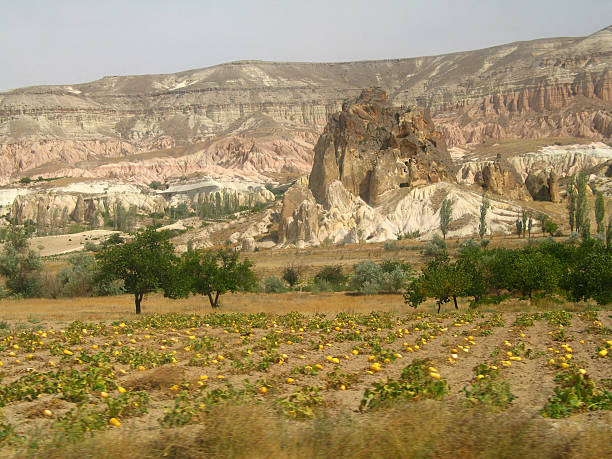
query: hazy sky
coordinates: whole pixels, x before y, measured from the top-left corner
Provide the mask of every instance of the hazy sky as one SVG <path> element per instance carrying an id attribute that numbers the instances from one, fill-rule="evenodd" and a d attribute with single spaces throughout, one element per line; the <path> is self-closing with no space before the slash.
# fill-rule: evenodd
<path id="1" fill-rule="evenodd" d="M 107 75 L 166 73 L 204 67 L 234 60 L 253 59 L 280 61 L 339 61 L 409 57 L 474 49 L 515 41 L 546 37 L 587 35 L 612 24 L 612 1 L 608 0 L 310 0 L 225 0 L 221 1 L 191 0 L 0 0 L 0 90 L 39 84 L 69 84 L 94 80 Z"/>

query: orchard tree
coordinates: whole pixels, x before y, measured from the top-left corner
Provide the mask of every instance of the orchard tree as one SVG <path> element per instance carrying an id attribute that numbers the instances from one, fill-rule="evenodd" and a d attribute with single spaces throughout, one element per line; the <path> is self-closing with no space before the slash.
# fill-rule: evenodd
<path id="1" fill-rule="evenodd" d="M 440 210 L 440 228 L 444 239 L 445 239 L 448 231 L 448 227 L 452 219 L 452 201 L 448 197 L 443 200 Z"/>
<path id="2" fill-rule="evenodd" d="M 465 296 L 469 296 L 473 297 L 472 305 L 476 306 L 484 295 L 487 287 L 485 279 L 487 274 L 486 257 L 487 251 L 479 246 L 474 240 L 464 241 L 458 250 L 455 265 L 455 269 L 461 282 L 465 284 L 463 288 Z"/>
<path id="3" fill-rule="evenodd" d="M 245 291 L 253 288 L 256 283 L 256 278 L 251 268 L 253 264 L 247 259 L 239 261 L 239 252 L 229 249 L 214 251 L 207 251 L 201 254 L 197 251 L 188 252 L 183 255 L 180 272 L 181 279 L 173 283 L 174 291 L 167 294 L 172 297 L 185 296 L 190 293 L 194 294 L 206 295 L 212 308 L 219 308 L 219 296 L 227 292 Z"/>
<path id="4" fill-rule="evenodd" d="M 123 280 L 125 291 L 134 295 L 136 315 L 141 313 L 141 304 L 144 294 L 162 289 L 166 290 L 174 288 L 173 283 L 179 281 L 174 273 L 178 270 L 178 259 L 174 254 L 174 247 L 169 241 L 170 233 L 166 231 L 157 231 L 155 227 L 148 227 L 143 231 L 136 233 L 133 240 L 110 246 L 95 255 L 98 265 L 97 282 L 106 282 L 119 279 Z"/>
<path id="5" fill-rule="evenodd" d="M 558 261 L 552 256 L 548 254 L 535 251 L 525 251 L 515 256 L 509 272 L 509 284 L 510 290 L 519 291 L 525 296 L 528 296 L 530 300 L 534 291 L 542 291 L 549 292 L 553 290 L 558 284 L 560 274 Z"/>
<path id="6" fill-rule="evenodd" d="M 28 297 L 32 297 L 40 294 L 41 287 L 42 283 L 41 278 L 42 265 L 38 254 L 30 248 L 28 234 L 24 228 L 11 226 L 7 232 L 4 246 L 0 255 L 0 272 L 6 279 L 5 283 L 6 287 L 11 293 Z"/>
<path id="7" fill-rule="evenodd" d="M 605 304 L 612 303 L 612 252 L 600 242 L 592 239 L 583 242 L 572 261 L 563 286 L 568 290 L 569 296 L 572 300 L 587 300 L 591 298 L 595 299 L 599 304 Z"/>

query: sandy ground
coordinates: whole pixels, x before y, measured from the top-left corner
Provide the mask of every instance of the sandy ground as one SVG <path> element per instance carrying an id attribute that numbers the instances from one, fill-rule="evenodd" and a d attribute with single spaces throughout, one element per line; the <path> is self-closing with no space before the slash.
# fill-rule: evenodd
<path id="1" fill-rule="evenodd" d="M 95 331 L 81 333 L 78 344 L 68 342 L 63 333 L 67 323 L 48 320 L 55 314 L 39 305 L 31 305 L 41 318 L 28 323 L 46 334 L 39 339 L 45 344 L 33 352 L 24 347 L 14 350 L 12 346 L 0 351 L 3 384 L 8 384 L 31 372 L 45 373 L 58 368 L 84 370 L 87 364 L 77 362 L 75 357 L 50 354 L 49 345 L 69 349 L 76 356 L 81 352 L 90 355 L 103 353 L 108 356 L 116 377 L 116 384 L 129 390 L 147 390 L 151 399 L 148 413 L 140 417 L 122 419 L 124 425 L 137 429 L 157 429 L 166 407 L 172 406 L 178 390 L 174 384 L 189 383 L 195 392 L 231 386 L 241 387 L 246 379 L 257 387 L 266 384 L 269 393 L 256 395 L 259 399 L 283 397 L 304 386 L 321 386 L 323 400 L 329 407 L 357 412 L 365 389 L 380 381 L 398 378 L 402 370 L 415 359 L 428 359 L 449 386 L 448 400 L 463 400 L 462 389 L 473 381 L 475 366 L 482 363 L 499 366 L 515 397 L 514 405 L 535 416 L 553 393 L 558 368 L 549 364 L 549 358 L 557 359 L 568 352 L 562 345 L 571 345 L 573 362 L 597 380 L 611 376 L 612 358 L 597 358 L 597 348 L 612 337 L 608 332 L 598 334 L 589 329 L 594 320 L 574 313 L 570 325 L 565 327 L 566 341 L 554 341 L 552 333 L 559 331 L 559 326 L 543 318 L 531 325 L 519 326 L 513 324 L 520 313 L 478 313 L 471 315 L 446 314 L 436 315 L 412 311 L 396 314 L 353 317 L 327 315 L 326 320 L 309 315 L 293 319 L 270 316 L 263 324 L 253 325 L 240 319 L 210 326 L 219 318 L 211 316 L 193 324 L 176 322 L 171 317 L 151 326 L 127 320 L 110 324 L 97 331 L 89 324 L 79 325 Z M 19 424 L 19 430 L 25 432 L 28 426 L 42 426 L 52 422 L 42 415 L 43 409 L 52 409 L 54 418 L 67 412 L 74 404 L 62 399 L 61 394 L 43 394 L 32 401 L 18 401 L 7 404 L 4 410 L 7 419 Z M 119 362 L 117 356 L 127 348 L 137 351 L 175 352 L 176 363 L 144 368 Z M 264 370 L 259 365 L 270 350 L 270 340 L 277 342 L 272 348 L 278 357 Z M 386 352 L 395 354 L 397 358 L 386 362 L 371 345 L 377 341 Z M 599 311 L 598 318 L 604 327 L 612 326 L 611 311 Z M 94 408 L 100 403 L 98 392 L 92 391 L 90 398 Z M 521 359 L 504 366 L 509 351 Z M 380 372 L 369 372 L 373 360 L 382 363 Z M 307 365 L 315 368 L 321 364 L 320 370 L 303 374 L 301 368 Z M 208 340 L 208 345 L 200 349 L 191 349 L 199 340 Z M 108 314 L 112 312 L 111 304 L 99 305 Z M 18 331 L 4 330 L 4 336 L 14 336 Z M 156 302 L 149 299 L 149 311 Z M 225 312 L 239 308 L 237 303 Z M 67 305 L 55 304 L 57 310 Z"/>
<path id="2" fill-rule="evenodd" d="M 34 237 L 30 240 L 31 247 L 39 252 L 42 257 L 64 254 L 82 250 L 86 241 L 96 242 L 117 231 L 103 230 L 92 230 L 84 232 L 62 235 Z"/>

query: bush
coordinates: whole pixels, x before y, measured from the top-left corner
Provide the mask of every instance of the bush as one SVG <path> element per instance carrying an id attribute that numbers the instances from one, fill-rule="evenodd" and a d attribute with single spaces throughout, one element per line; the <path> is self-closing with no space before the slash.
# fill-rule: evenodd
<path id="1" fill-rule="evenodd" d="M 384 243 L 384 250 L 387 251 L 398 251 L 400 250 L 400 246 L 397 243 L 397 241 L 388 241 Z"/>
<path id="2" fill-rule="evenodd" d="M 94 283 L 93 278 L 95 274 L 95 259 L 90 255 L 83 253 L 80 253 L 69 256 L 68 261 L 71 266 L 64 269 L 60 272 L 58 277 L 61 288 L 60 292 L 62 296 L 89 296 L 93 294 L 94 288 Z"/>
<path id="3" fill-rule="evenodd" d="M 282 293 L 288 290 L 282 280 L 277 277 L 268 277 L 264 279 L 264 289 L 265 293 Z"/>
<path id="4" fill-rule="evenodd" d="M 435 234 L 431 241 L 428 242 L 423 252 L 424 256 L 438 257 L 446 254 L 446 250 L 447 246 L 446 242 L 437 234 Z"/>
<path id="5" fill-rule="evenodd" d="M 293 266 L 288 266 L 284 270 L 282 278 L 290 287 L 294 287 L 299 281 L 301 270 L 299 267 Z"/>
<path id="6" fill-rule="evenodd" d="M 383 276 L 383 272 L 381 267 L 375 263 L 370 261 L 365 261 L 355 266 L 355 273 L 351 280 L 350 288 L 364 294 L 377 294 L 381 289 L 381 284 Z"/>
<path id="7" fill-rule="evenodd" d="M 323 281 L 332 285 L 336 289 L 340 288 L 345 286 L 347 282 L 347 276 L 343 274 L 341 265 L 329 265 L 324 267 L 316 274 L 314 279 L 315 283 L 320 283 Z"/>
<path id="8" fill-rule="evenodd" d="M 351 280 L 351 289 L 359 292 L 363 294 L 375 294 L 381 292 L 397 293 L 406 286 L 408 279 L 409 265 L 403 263 L 386 260 L 379 265 L 369 261 L 365 261 L 355 266 L 355 273 Z"/>

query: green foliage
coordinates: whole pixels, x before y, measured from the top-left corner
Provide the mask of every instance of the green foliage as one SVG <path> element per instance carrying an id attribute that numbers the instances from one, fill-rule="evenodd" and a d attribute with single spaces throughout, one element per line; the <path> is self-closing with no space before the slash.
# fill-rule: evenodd
<path id="1" fill-rule="evenodd" d="M 305 419 L 314 417 L 316 413 L 316 408 L 323 406 L 324 402 L 322 397 L 320 394 L 321 388 L 316 386 L 303 386 L 287 396 L 276 400 L 276 404 L 286 416 L 296 419 Z"/>
<path id="2" fill-rule="evenodd" d="M 593 240 L 583 242 L 580 247 L 576 249 L 576 253 L 562 282 L 562 286 L 567 290 L 570 298 L 577 301 L 584 299 L 593 298 L 600 304 L 606 304 L 612 302 L 612 253 L 600 243 Z"/>
<path id="3" fill-rule="evenodd" d="M 554 380 L 559 384 L 554 390 L 554 394 L 547 402 L 542 411 L 543 415 L 550 418 L 563 418 L 575 413 L 585 411 L 612 410 L 612 394 L 607 390 L 599 388 L 587 374 L 583 374 L 572 367 L 568 372 L 562 373 L 558 373 Z"/>
<path id="4" fill-rule="evenodd" d="M 32 182 L 32 180 L 31 178 L 26 176 L 27 177 L 24 177 L 20 178 L 19 183 L 22 184 L 28 184 Z"/>
<path id="5" fill-rule="evenodd" d="M 558 229 L 558 225 L 550 219 L 548 219 L 544 222 L 543 231 L 547 233 L 551 236 L 553 236 L 557 233 Z"/>
<path id="6" fill-rule="evenodd" d="M 490 203 L 485 191 L 482 197 L 482 202 L 480 212 L 479 235 L 481 239 L 485 236 L 487 232 L 487 228 L 486 219 L 487 212 L 490 206 Z"/>
<path id="7" fill-rule="evenodd" d="M 165 188 L 163 184 L 159 181 L 153 181 L 149 183 L 149 187 L 154 190 L 160 190 Z"/>
<path id="8" fill-rule="evenodd" d="M 301 270 L 295 266 L 289 266 L 284 269 L 283 274 L 283 279 L 290 287 L 294 287 L 299 281 L 300 273 Z"/>
<path id="9" fill-rule="evenodd" d="M 211 307 L 215 308 L 219 307 L 219 296 L 227 292 L 247 291 L 255 287 L 256 281 L 251 262 L 247 259 L 239 261 L 239 253 L 231 248 L 217 251 L 207 251 L 201 254 L 196 251 L 187 252 L 182 256 L 180 269 L 176 270 L 177 275 L 171 283 L 172 288 L 164 290 L 166 295 L 172 297 L 186 296 L 190 293 L 208 296 Z"/>
<path id="10" fill-rule="evenodd" d="M 576 224 L 577 197 L 577 195 L 575 176 L 573 175 L 569 177 L 567 186 L 567 190 L 568 202 L 567 207 L 569 220 L 570 232 L 578 231 Z"/>
<path id="11" fill-rule="evenodd" d="M 168 241 L 169 235 L 166 231 L 158 231 L 153 227 L 149 227 L 135 235 L 132 241 L 110 246 L 95 255 L 98 265 L 97 282 L 108 283 L 118 279 L 122 280 L 125 291 L 134 295 L 137 315 L 141 312 L 141 302 L 144 294 L 163 288 L 167 290 L 174 288 L 174 284 L 177 280 L 175 274 L 178 269 L 177 258 L 174 254 L 174 246 Z"/>
<path id="12" fill-rule="evenodd" d="M 595 215 L 597 227 L 597 233 L 603 235 L 605 230 L 605 226 L 604 222 L 605 216 L 605 204 L 603 194 L 604 193 L 598 192 L 596 197 L 595 206 Z"/>
<path id="13" fill-rule="evenodd" d="M 329 285 L 332 290 L 339 290 L 345 287 L 347 282 L 347 276 L 343 273 L 341 265 L 329 265 L 324 267 L 314 276 L 314 283 L 321 286 Z"/>
<path id="14" fill-rule="evenodd" d="M 431 257 L 438 257 L 442 256 L 446 254 L 447 245 L 444 239 L 441 238 L 438 234 L 434 234 L 433 238 L 427 244 L 423 251 L 423 255 Z"/>
<path id="15" fill-rule="evenodd" d="M 11 227 L 6 235 L 6 241 L 0 255 L 0 274 L 6 277 L 5 287 L 13 294 L 28 297 L 33 297 L 40 294 L 42 285 L 41 276 L 42 266 L 39 255 L 31 249 L 30 250 L 27 232 L 23 228 Z"/>
<path id="16" fill-rule="evenodd" d="M 581 232 L 585 231 L 588 219 L 587 185 L 588 180 L 585 172 L 580 172 L 576 181 L 576 202 L 575 223 L 576 231 Z"/>
<path id="17" fill-rule="evenodd" d="M 274 277 L 268 277 L 264 279 L 264 289 L 265 293 L 282 293 L 288 291 L 285 285 L 281 279 L 273 276 Z"/>
<path id="18" fill-rule="evenodd" d="M 469 387 L 465 386 L 462 390 L 470 404 L 485 404 L 491 408 L 500 410 L 509 407 L 516 397 L 511 392 L 508 382 L 503 380 L 499 376 L 499 370 L 494 369 L 485 364 L 481 364 L 474 368 L 476 375 L 472 380 Z"/>
<path id="19" fill-rule="evenodd" d="M 448 197 L 443 200 L 440 210 L 440 228 L 445 240 L 448 231 L 448 227 L 452 219 L 452 201 Z"/>
<path id="20" fill-rule="evenodd" d="M 545 227 L 545 223 L 549 220 L 549 216 L 547 214 L 543 213 L 538 213 L 536 217 L 537 221 L 539 222 L 542 233 L 544 235 L 546 230 Z"/>
<path id="21" fill-rule="evenodd" d="M 399 380 L 387 380 L 387 382 L 375 383 L 372 387 L 365 390 L 360 406 L 360 411 L 375 409 L 390 405 L 392 402 L 422 399 L 428 399 L 441 400 L 448 392 L 448 387 L 445 379 L 437 379 L 432 376 L 433 372 L 428 369 L 432 361 L 416 359 L 402 371 Z"/>
<path id="22" fill-rule="evenodd" d="M 520 237 L 523 231 L 523 225 L 521 219 L 517 218 L 515 221 L 517 236 Z"/>
<path id="23" fill-rule="evenodd" d="M 365 261 L 355 266 L 355 272 L 351 280 L 350 288 L 364 294 L 375 294 L 379 292 L 388 292 L 395 293 L 404 288 L 408 280 L 408 276 L 409 266 L 398 262 L 387 260 L 379 264 L 369 261 Z"/>
<path id="24" fill-rule="evenodd" d="M 512 291 L 520 291 L 531 299 L 534 291 L 538 291 L 551 292 L 556 286 L 560 276 L 559 265 L 553 256 L 536 251 L 526 251 L 513 257 L 509 270 L 507 280 L 507 287 Z"/>
<path id="25" fill-rule="evenodd" d="M 85 253 L 77 253 L 69 256 L 67 261 L 71 265 L 64 269 L 59 273 L 58 277 L 61 287 L 61 294 L 64 296 L 89 296 L 98 291 L 95 284 L 94 279 L 96 268 L 96 263 L 95 258 Z"/>

